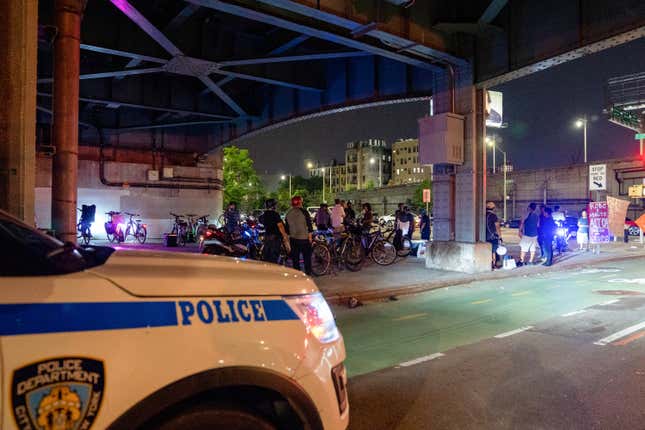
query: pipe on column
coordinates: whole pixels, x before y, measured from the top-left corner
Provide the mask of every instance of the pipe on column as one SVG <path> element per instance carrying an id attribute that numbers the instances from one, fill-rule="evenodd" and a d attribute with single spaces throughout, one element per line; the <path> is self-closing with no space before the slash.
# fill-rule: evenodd
<path id="1" fill-rule="evenodd" d="M 53 116 L 52 133 L 53 141 L 56 151 L 53 158 L 52 181 L 52 226 L 59 238 L 64 241 L 76 242 L 78 157 L 79 88 L 80 58 L 80 26 L 85 0 L 55 0 L 55 23 L 58 31 L 54 46 Z"/>

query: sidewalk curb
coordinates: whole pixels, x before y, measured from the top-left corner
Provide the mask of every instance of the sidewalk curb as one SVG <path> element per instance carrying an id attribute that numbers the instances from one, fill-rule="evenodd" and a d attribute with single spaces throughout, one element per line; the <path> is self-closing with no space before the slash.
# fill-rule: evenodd
<path id="1" fill-rule="evenodd" d="M 387 298 L 394 296 L 398 297 L 407 295 L 411 295 L 452 286 L 465 285 L 473 282 L 506 279 L 525 276 L 533 274 L 556 272 L 582 268 L 599 264 L 619 261 L 637 258 L 645 258 L 645 255 L 622 255 L 595 260 L 595 261 L 563 263 L 549 267 L 542 266 L 521 268 L 519 270 L 501 270 L 476 274 L 470 274 L 461 278 L 434 282 L 429 282 L 419 283 L 383 289 L 376 289 L 327 295 L 323 290 L 321 290 L 328 303 L 336 305 L 343 304 L 347 304 L 348 300 L 353 297 L 361 301 L 374 301 Z"/>

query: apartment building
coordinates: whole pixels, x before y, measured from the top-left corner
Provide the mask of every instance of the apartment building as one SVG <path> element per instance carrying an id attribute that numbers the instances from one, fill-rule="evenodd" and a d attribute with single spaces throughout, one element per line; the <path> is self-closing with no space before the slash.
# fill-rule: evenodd
<path id="1" fill-rule="evenodd" d="M 358 141 L 348 143 L 345 156 L 346 174 L 345 190 L 375 188 L 387 185 L 390 180 L 391 172 L 392 154 L 385 140 L 379 139 L 370 139 L 366 140 Z"/>
<path id="2" fill-rule="evenodd" d="M 389 185 L 400 185 L 414 183 L 418 183 L 431 178 L 432 170 L 431 166 L 422 166 L 419 162 L 418 154 L 419 150 L 419 146 L 418 139 L 401 139 L 392 144 L 392 173 Z"/>

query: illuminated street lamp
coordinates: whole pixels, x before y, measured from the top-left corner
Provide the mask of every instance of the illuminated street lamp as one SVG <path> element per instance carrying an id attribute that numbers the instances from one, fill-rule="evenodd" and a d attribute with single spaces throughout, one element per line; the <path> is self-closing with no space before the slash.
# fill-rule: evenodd
<path id="1" fill-rule="evenodd" d="M 494 138 L 486 136 L 485 141 L 488 146 L 493 148 L 493 174 L 496 173 L 496 152 L 495 150 L 496 146 L 496 142 Z"/>
<path id="2" fill-rule="evenodd" d="M 307 166 L 308 169 L 313 169 L 314 165 L 312 162 L 307 162 L 306 166 Z"/>
<path id="3" fill-rule="evenodd" d="M 284 175 L 285 174 L 281 175 L 281 180 L 284 181 L 288 178 L 287 177 L 288 175 L 289 185 L 289 196 L 291 199 L 292 195 L 292 174 Z"/>
<path id="4" fill-rule="evenodd" d="M 587 162 L 587 117 L 582 117 L 584 118 L 580 118 L 575 121 L 575 126 L 578 128 L 583 128 L 584 160 L 585 165 Z"/>
<path id="5" fill-rule="evenodd" d="M 504 221 L 507 221 L 507 173 L 508 169 L 507 160 L 507 153 L 498 147 L 497 146 L 495 138 L 491 137 L 486 137 L 485 141 L 488 146 L 492 147 L 493 155 L 493 174 L 496 170 L 496 166 L 495 157 L 496 151 L 500 151 L 503 155 L 503 217 Z"/>
<path id="6" fill-rule="evenodd" d="M 382 168 L 381 159 L 380 155 L 378 159 L 379 177 L 379 188 L 383 187 L 382 186 Z M 370 164 L 375 164 L 376 160 L 372 157 L 370 160 Z"/>

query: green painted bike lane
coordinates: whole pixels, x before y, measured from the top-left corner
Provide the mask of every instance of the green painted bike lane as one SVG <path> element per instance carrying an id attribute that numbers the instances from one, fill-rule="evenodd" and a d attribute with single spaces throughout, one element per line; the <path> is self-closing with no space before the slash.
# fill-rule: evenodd
<path id="1" fill-rule="evenodd" d="M 474 282 L 467 285 L 439 289 L 394 301 L 368 304 L 355 309 L 335 308 L 337 323 L 343 334 L 348 356 L 346 364 L 351 376 L 367 373 L 430 354 L 469 344 L 503 333 L 584 308 L 605 303 L 621 296 L 621 290 L 626 290 L 645 293 L 645 259 L 639 258 L 570 271 L 539 273 L 532 275 L 500 280 Z"/>

